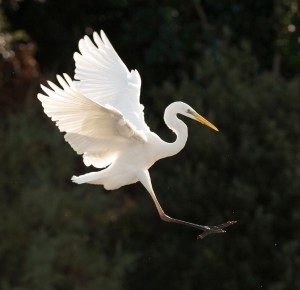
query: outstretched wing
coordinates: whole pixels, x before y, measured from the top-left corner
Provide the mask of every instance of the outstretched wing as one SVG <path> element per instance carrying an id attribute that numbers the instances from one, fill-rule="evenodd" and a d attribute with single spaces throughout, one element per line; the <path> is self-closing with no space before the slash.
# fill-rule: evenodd
<path id="1" fill-rule="evenodd" d="M 54 121 L 60 130 L 66 132 L 65 139 L 78 154 L 83 154 L 84 161 L 86 165 L 93 165 L 100 168 L 106 167 L 113 162 L 117 155 L 128 142 L 146 142 L 145 136 L 135 129 L 135 128 L 129 121 L 125 119 L 121 112 L 109 105 L 101 105 L 86 97 L 78 91 L 70 77 L 64 73 L 64 79 L 60 76 L 56 76 L 62 88 L 62 89 L 51 82 L 48 82 L 50 88 L 41 86 L 45 94 L 38 94 L 38 98 L 41 102 L 44 108 L 45 113 Z"/>
<path id="2" fill-rule="evenodd" d="M 144 119 L 143 107 L 140 103 L 140 97 L 141 79 L 137 70 L 133 70 L 129 71 L 116 52 L 103 31 L 101 31 L 101 38 L 98 33 L 94 32 L 93 37 L 96 46 L 87 35 L 79 41 L 79 47 L 80 53 L 75 53 L 74 58 L 76 67 L 75 72 L 75 86 L 87 97 L 97 103 L 103 105 L 110 105 L 120 111 L 123 115 L 137 130 L 146 131 L 150 131 Z"/>

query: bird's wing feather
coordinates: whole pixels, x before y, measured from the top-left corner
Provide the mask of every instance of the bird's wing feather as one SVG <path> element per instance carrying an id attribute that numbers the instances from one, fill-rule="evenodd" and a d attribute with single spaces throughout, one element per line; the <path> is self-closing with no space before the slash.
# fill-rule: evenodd
<path id="1" fill-rule="evenodd" d="M 137 70 L 133 70 L 129 71 L 126 66 L 116 52 L 103 31 L 101 31 L 101 38 L 98 33 L 94 32 L 93 37 L 95 45 L 87 35 L 79 41 L 79 49 L 80 53 L 75 53 L 74 58 L 76 67 L 75 72 L 75 86 L 87 97 L 99 104 L 104 105 L 109 105 L 115 108 L 122 113 L 125 118 L 138 130 L 145 131 L 150 131 L 144 119 L 143 107 L 140 103 L 140 97 L 141 79 Z"/>
<path id="2" fill-rule="evenodd" d="M 49 87 L 41 86 L 45 94 L 38 94 L 38 98 L 41 102 L 44 108 L 45 113 L 54 121 L 60 130 L 66 132 L 65 139 L 78 154 L 83 154 L 84 161 L 86 165 L 93 165 L 101 168 L 107 166 L 113 161 L 117 154 L 127 142 L 146 142 L 146 137 L 134 128 L 130 121 L 126 120 L 121 112 L 109 105 L 101 105 L 85 97 L 74 85 L 74 83 L 68 75 L 64 74 L 64 78 L 57 76 L 58 81 L 63 89 L 48 81 Z"/>

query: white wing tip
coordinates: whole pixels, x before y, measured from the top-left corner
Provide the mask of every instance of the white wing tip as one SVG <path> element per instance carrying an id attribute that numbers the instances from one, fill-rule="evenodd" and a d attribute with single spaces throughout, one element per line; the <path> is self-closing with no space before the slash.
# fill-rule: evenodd
<path id="1" fill-rule="evenodd" d="M 100 32 L 100 33 L 102 41 L 103 42 L 105 46 L 110 47 L 112 47 L 112 45 L 109 40 L 107 36 L 106 35 L 102 29 Z"/>
<path id="2" fill-rule="evenodd" d="M 83 56 L 78 52 L 76 52 L 73 54 L 73 58 L 75 62 L 75 65 L 79 60 L 80 62 L 80 58 Z"/>
<path id="3" fill-rule="evenodd" d="M 60 83 L 60 80 L 63 78 L 58 74 L 56 74 L 56 78 Z"/>
<path id="4" fill-rule="evenodd" d="M 71 87 L 73 84 L 73 80 L 72 79 L 67 73 L 63 73 L 63 75 L 65 79 L 69 85 Z"/>
<path id="5" fill-rule="evenodd" d="M 40 86 L 42 90 L 43 90 L 46 94 L 48 89 L 49 90 L 47 87 L 42 84 Z M 47 80 L 48 84 L 52 82 L 48 81 Z"/>
<path id="6" fill-rule="evenodd" d="M 38 93 L 37 97 L 41 103 L 42 101 L 43 103 L 43 100 L 46 96 L 40 93 Z"/>

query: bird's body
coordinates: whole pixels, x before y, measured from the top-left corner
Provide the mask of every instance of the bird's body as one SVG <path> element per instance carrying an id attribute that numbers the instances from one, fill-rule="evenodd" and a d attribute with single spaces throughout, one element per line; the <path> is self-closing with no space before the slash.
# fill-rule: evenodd
<path id="1" fill-rule="evenodd" d="M 82 183 L 99 184 L 103 185 L 105 189 L 110 190 L 118 189 L 120 187 L 138 182 L 138 178 L 137 174 L 141 168 L 148 170 L 157 160 L 157 152 L 159 152 L 159 146 L 157 146 L 157 140 L 162 141 L 153 133 L 147 133 L 148 141 L 144 143 L 142 143 L 131 141 L 124 145 L 124 146 L 112 164 L 106 168 L 98 172 L 93 172 L 77 177 L 73 177 L 72 180 L 77 183 Z"/>
<path id="2" fill-rule="evenodd" d="M 140 171 L 148 170 L 156 161 L 176 154 L 185 146 L 188 135 L 188 130 L 186 125 L 176 117 L 176 113 L 179 111 L 180 107 L 186 107 L 185 103 L 178 102 L 174 102 L 165 110 L 165 119 L 169 120 L 172 115 L 172 123 L 169 122 L 169 126 L 178 136 L 175 142 L 169 143 L 162 140 L 158 135 L 151 131 L 144 132 L 146 141 L 133 138 L 125 140 L 121 150 L 117 154 L 116 158 L 109 167 L 98 172 L 93 172 L 77 177 L 73 177 L 73 182 L 80 183 L 101 184 L 108 190 L 114 190 L 126 185 L 135 183 L 139 181 L 139 176 Z"/>
<path id="3" fill-rule="evenodd" d="M 174 102 L 166 108 L 164 118 L 166 124 L 177 136 L 176 142 L 171 143 L 165 142 L 148 127 L 144 119 L 143 106 L 139 103 L 140 96 L 141 78 L 136 70 L 129 71 L 115 51 L 103 31 L 101 31 L 101 37 L 94 32 L 94 41 L 96 45 L 86 36 L 78 43 L 81 54 L 75 52 L 74 57 L 76 66 L 74 82 L 68 75 L 56 76 L 62 88 L 48 81 L 50 88 L 41 86 L 46 95 L 39 93 L 38 98 L 42 103 L 45 113 L 54 121 L 61 131 L 66 132 L 65 139 L 79 155 L 83 155 L 83 160 L 86 166 L 91 165 L 102 170 L 78 176 L 73 176 L 72 180 L 77 184 L 86 183 L 103 185 L 107 190 L 111 190 L 140 181 L 149 192 L 155 204 L 160 216 L 163 220 L 195 227 L 204 231 L 201 238 L 211 233 L 217 233 L 224 232 L 223 228 L 235 222 L 228 222 L 219 226 L 208 227 L 190 223 L 168 217 L 164 212 L 157 200 L 153 190 L 148 170 L 157 160 L 177 154 L 185 145 L 188 137 L 188 129 L 184 122 L 177 118 L 177 113 L 201 122 L 217 131 L 217 128 L 197 113 L 188 105 L 182 102 Z"/>

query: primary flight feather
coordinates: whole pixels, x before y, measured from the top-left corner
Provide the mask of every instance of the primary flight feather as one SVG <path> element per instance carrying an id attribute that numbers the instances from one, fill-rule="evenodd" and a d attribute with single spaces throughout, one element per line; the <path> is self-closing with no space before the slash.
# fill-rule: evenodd
<path id="1" fill-rule="evenodd" d="M 187 125 L 177 118 L 177 114 L 181 114 L 192 119 L 199 121 L 217 131 L 218 129 L 189 106 L 182 102 L 174 102 L 166 108 L 164 116 L 165 123 L 177 136 L 176 142 L 171 143 L 165 142 L 156 134 L 149 129 L 144 119 L 143 106 L 140 102 L 141 79 L 137 70 L 129 71 L 116 52 L 103 31 L 99 34 L 94 32 L 93 37 L 94 43 L 87 35 L 79 41 L 79 53 L 74 53 L 74 58 L 76 67 L 74 81 L 66 74 L 57 77 L 60 87 L 49 81 L 49 88 L 42 85 L 43 94 L 38 94 L 38 98 L 41 102 L 45 112 L 56 124 L 61 132 L 66 132 L 65 139 L 77 153 L 83 156 L 84 165 L 104 169 L 79 176 L 73 176 L 72 181 L 79 184 L 86 183 L 103 185 L 106 189 L 111 190 L 140 181 L 151 195 L 160 216 L 164 221 L 177 223 L 198 228 L 204 232 L 198 238 L 203 238 L 209 234 L 226 232 L 222 229 L 236 222 L 232 221 L 216 226 L 204 226 L 172 218 L 166 215 L 162 209 L 153 190 L 148 169 L 158 160 L 178 153 L 185 145 L 188 135 Z"/>

